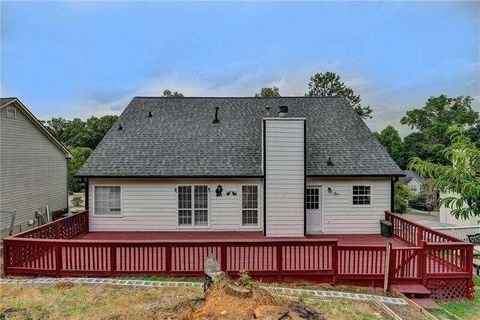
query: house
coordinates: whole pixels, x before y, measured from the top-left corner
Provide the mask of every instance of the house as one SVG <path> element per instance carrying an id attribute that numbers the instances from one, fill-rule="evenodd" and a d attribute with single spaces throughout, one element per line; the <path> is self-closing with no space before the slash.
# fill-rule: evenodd
<path id="1" fill-rule="evenodd" d="M 67 190 L 67 162 L 71 155 L 67 149 L 49 133 L 49 132 L 18 98 L 0 98 L 0 211 L 16 211 L 15 225 L 17 231 L 33 226 L 36 222 L 35 211 L 48 206 L 50 211 L 64 210 L 68 207 Z M 2 221 L 2 228 L 9 226 L 9 221 Z"/>
<path id="2" fill-rule="evenodd" d="M 331 233 L 379 233 L 379 220 L 384 219 L 384 210 L 393 210 L 393 184 L 402 172 L 365 124 L 343 97 L 213 98 L 177 98 L 135 97 L 76 175 L 87 183 L 86 205 L 89 211 L 90 231 L 260 231 L 269 237 L 302 237 L 308 234 Z"/>
<path id="3" fill-rule="evenodd" d="M 425 181 L 425 179 L 412 170 L 403 170 L 404 177 L 400 178 L 400 182 L 401 181 L 407 185 L 411 191 L 417 195 L 419 195 L 423 188 L 422 186 Z"/>

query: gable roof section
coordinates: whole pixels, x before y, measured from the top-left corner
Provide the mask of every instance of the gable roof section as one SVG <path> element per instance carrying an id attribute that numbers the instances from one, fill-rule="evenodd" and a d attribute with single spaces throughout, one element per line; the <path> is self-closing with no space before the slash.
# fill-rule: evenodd
<path id="1" fill-rule="evenodd" d="M 288 97 L 266 98 L 173 98 L 135 97 L 129 104 L 116 123 L 110 130 L 76 175 L 80 177 L 95 176 L 122 177 L 191 177 L 262 176 L 262 120 L 266 115 L 265 106 L 271 106 L 271 116 L 278 116 L 278 107 L 286 104 L 289 108 L 288 117 L 306 117 L 307 160 L 307 176 L 383 176 L 402 175 L 401 171 L 354 110 L 343 97 Z M 218 114 L 219 122 L 213 123 L 215 107 L 219 108 Z M 329 157 L 333 161 L 333 167 L 327 164 Z M 148 112 L 152 112 L 152 117 L 148 117 Z M 120 124 L 123 130 L 117 130 Z"/>
<path id="2" fill-rule="evenodd" d="M 20 110 L 42 133 L 46 135 L 48 139 L 49 139 L 64 153 L 67 158 L 71 158 L 73 156 L 64 145 L 54 137 L 42 123 L 30 112 L 26 106 L 22 104 L 18 98 L 14 97 L 8 98 L 0 98 L 0 109 L 8 106 L 12 104 Z"/>
<path id="3" fill-rule="evenodd" d="M 425 179 L 414 171 L 410 170 L 403 170 L 403 175 L 404 173 L 405 177 L 401 178 L 401 181 L 408 184 L 411 180 L 415 179 L 421 184 L 425 183 Z"/>

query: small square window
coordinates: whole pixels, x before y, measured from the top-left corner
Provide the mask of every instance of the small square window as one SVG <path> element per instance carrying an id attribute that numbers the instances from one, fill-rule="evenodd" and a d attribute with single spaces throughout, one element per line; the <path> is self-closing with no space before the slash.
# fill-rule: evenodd
<path id="1" fill-rule="evenodd" d="M 7 107 L 7 109 L 6 114 L 7 118 L 16 119 L 16 110 L 15 108 Z"/>
<path id="2" fill-rule="evenodd" d="M 358 186 L 353 186 L 352 190 L 352 194 L 353 196 L 352 201 L 353 205 L 371 205 L 371 186 L 360 185 Z"/>

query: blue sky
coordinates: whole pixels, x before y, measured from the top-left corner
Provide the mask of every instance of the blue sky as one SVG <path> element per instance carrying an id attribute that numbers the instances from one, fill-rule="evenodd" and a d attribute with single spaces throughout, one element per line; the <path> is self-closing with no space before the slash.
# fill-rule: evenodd
<path id="1" fill-rule="evenodd" d="M 480 98 L 480 2 L 309 2 L 303 3 L 273 2 L 212 3 L 164 2 L 12 2 L 1 2 L 0 77 L 1 96 L 17 96 L 41 119 L 57 116 L 70 118 L 121 112 L 131 98 L 137 95 L 160 95 L 164 89 L 178 90 L 189 96 L 251 96 L 263 86 L 278 86 L 282 95 L 305 95 L 309 77 L 317 72 L 335 71 L 374 108 L 374 118 L 366 123 L 375 131 L 391 123 L 399 127 L 399 120 L 406 110 L 421 105 L 429 96 L 442 94 L 475 96 L 477 109 Z M 400 128 L 404 134 L 408 128 Z"/>

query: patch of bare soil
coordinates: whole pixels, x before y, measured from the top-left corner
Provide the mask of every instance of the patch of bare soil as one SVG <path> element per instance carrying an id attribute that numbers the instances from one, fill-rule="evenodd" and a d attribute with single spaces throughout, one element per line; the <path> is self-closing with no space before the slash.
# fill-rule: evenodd
<path id="1" fill-rule="evenodd" d="M 227 281 L 219 281 L 211 286 L 205 294 L 204 301 L 191 309 L 183 311 L 181 318 L 194 320 L 219 319 L 231 319 L 237 320 L 249 319 L 276 320 L 325 319 L 321 314 L 299 302 L 275 297 L 265 290 L 254 286 L 251 288 L 252 292 L 250 296 L 242 296 L 230 294 Z"/>

